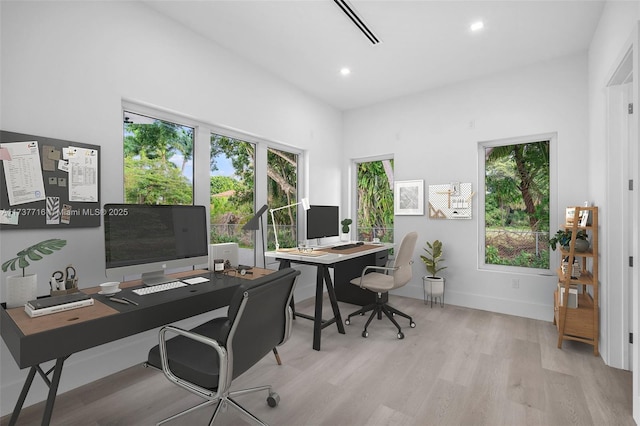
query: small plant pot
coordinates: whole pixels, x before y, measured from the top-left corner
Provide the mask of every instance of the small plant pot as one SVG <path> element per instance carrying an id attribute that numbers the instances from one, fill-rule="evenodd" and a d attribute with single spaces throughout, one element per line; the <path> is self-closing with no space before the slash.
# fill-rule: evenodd
<path id="1" fill-rule="evenodd" d="M 24 276 L 20 275 L 14 276 L 10 276 L 6 278 L 6 305 L 7 309 L 12 308 L 21 307 L 25 305 L 28 301 L 36 299 L 37 295 L 37 274 L 29 274 Z"/>
<path id="2" fill-rule="evenodd" d="M 444 302 L 445 282 L 443 277 L 439 277 L 423 276 L 424 303 L 426 304 L 429 299 L 431 302 L 431 308 L 433 305 L 433 301 L 439 298 L 441 307 L 444 306 Z"/>
<path id="3" fill-rule="evenodd" d="M 590 243 L 588 240 L 580 239 L 576 239 L 575 246 L 575 251 L 578 252 L 584 252 L 588 251 L 590 247 Z M 563 246 L 564 251 L 569 251 L 571 247 L 567 244 L 567 245 Z"/>

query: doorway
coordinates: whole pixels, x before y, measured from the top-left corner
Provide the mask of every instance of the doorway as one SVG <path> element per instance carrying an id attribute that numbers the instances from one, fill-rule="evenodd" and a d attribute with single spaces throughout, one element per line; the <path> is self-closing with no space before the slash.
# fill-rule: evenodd
<path id="1" fill-rule="evenodd" d="M 632 160 L 635 147 L 631 142 L 633 130 L 633 113 L 637 106 L 633 105 L 633 48 L 630 48 L 623 57 L 607 87 L 608 103 L 607 132 L 608 180 L 608 198 L 607 203 L 611 208 L 607 215 L 608 244 L 608 253 L 609 263 L 605 277 L 606 289 L 605 300 L 610 312 L 607 321 L 608 356 L 610 365 L 629 370 L 633 368 L 633 352 L 630 338 L 633 328 L 633 298 L 631 258 L 633 252 L 634 208 L 632 186 L 632 178 L 637 161 Z"/>

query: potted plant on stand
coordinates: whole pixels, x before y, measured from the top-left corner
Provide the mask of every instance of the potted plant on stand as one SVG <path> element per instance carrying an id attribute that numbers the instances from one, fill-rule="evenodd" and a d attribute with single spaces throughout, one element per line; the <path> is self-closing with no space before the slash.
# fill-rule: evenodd
<path id="1" fill-rule="evenodd" d="M 350 240 L 349 236 L 350 230 L 350 226 L 352 223 L 352 219 L 346 218 L 340 222 L 342 226 L 342 230 L 341 239 L 343 241 L 348 241 Z"/>
<path id="2" fill-rule="evenodd" d="M 556 234 L 549 240 L 549 244 L 552 250 L 556 250 L 558 243 L 563 249 L 568 251 L 572 235 L 572 229 L 561 229 L 556 232 Z M 578 230 L 576 236 L 575 250 L 578 252 L 584 252 L 588 250 L 590 246 L 587 233 L 583 230 Z"/>
<path id="3" fill-rule="evenodd" d="M 444 304 L 444 278 L 437 275 L 440 271 L 446 269 L 446 266 L 440 266 L 439 263 L 444 261 L 443 256 L 442 243 L 438 239 L 433 242 L 426 242 L 427 247 L 423 249 L 427 254 L 420 256 L 426 267 L 428 274 L 423 277 L 424 298 L 425 304 L 427 300 L 427 294 L 430 298 L 432 307 L 434 298 L 440 298 L 441 304 L 441 308 Z"/>
<path id="4" fill-rule="evenodd" d="M 18 252 L 16 257 L 4 262 L 1 267 L 3 272 L 10 270 L 15 271 L 17 267 L 22 269 L 22 275 L 10 276 L 6 278 L 6 307 L 11 308 L 23 306 L 27 301 L 37 298 L 37 274 L 26 274 L 25 269 L 29 266 L 31 262 L 42 259 L 44 255 L 47 255 L 59 250 L 66 245 L 66 240 L 56 239 L 48 239 L 40 242 Z"/>

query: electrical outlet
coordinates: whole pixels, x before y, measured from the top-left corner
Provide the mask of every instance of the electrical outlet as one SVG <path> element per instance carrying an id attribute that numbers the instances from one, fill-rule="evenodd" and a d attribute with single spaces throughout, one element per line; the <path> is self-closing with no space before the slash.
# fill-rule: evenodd
<path id="1" fill-rule="evenodd" d="M 512 288 L 514 289 L 518 289 L 519 287 L 519 279 L 513 279 L 512 282 Z"/>

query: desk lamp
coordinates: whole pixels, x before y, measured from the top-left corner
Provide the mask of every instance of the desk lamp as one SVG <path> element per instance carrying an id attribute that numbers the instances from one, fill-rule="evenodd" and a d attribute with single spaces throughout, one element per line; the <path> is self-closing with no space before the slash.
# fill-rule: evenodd
<path id="1" fill-rule="evenodd" d="M 264 213 L 268 208 L 268 207 L 265 203 L 258 211 L 242 228 L 244 230 L 257 231 L 264 228 L 263 223 L 262 217 Z M 262 241 L 263 266 L 266 270 L 265 244 L 265 239 L 263 235 L 261 239 Z M 254 265 L 256 261 L 255 249 L 254 250 Z"/>
<path id="2" fill-rule="evenodd" d="M 299 202 L 291 204 L 277 208 L 269 210 L 271 215 L 274 232 L 275 242 L 275 247 L 276 251 L 279 250 L 279 243 L 278 241 L 276 225 L 273 213 L 276 211 L 295 206 L 302 204 L 302 206 L 305 211 L 310 209 L 310 205 L 307 198 L 302 198 Z"/>

